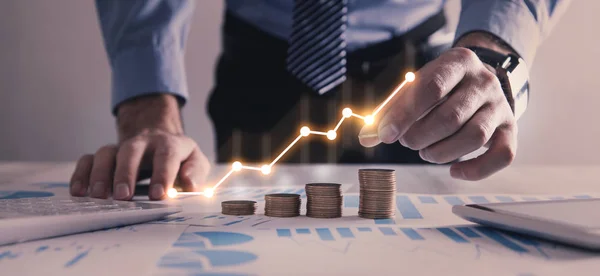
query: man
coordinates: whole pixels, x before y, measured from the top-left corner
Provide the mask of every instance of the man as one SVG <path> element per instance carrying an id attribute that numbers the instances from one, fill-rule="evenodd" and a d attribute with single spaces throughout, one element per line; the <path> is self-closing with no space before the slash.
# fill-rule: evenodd
<path id="1" fill-rule="evenodd" d="M 217 67 L 215 87 L 211 95 L 208 108 L 216 130 L 219 163 L 240 159 L 246 162 L 268 162 L 295 137 L 302 123 L 316 129 L 329 130 L 341 116 L 341 108 L 349 106 L 366 114 L 378 106 L 402 80 L 403 73 L 419 68 L 414 82 L 404 88 L 376 116 L 375 123 L 360 130 L 359 139 L 351 139 L 351 123 L 344 125 L 339 132 L 342 143 L 327 143 L 315 137 L 284 158 L 287 162 L 327 162 L 444 163 L 460 160 L 450 167 L 452 177 L 468 180 L 482 179 L 509 165 L 516 154 L 517 120 L 527 102 L 528 90 L 526 63 L 531 63 L 540 42 L 564 10 L 568 1 L 552 0 L 464 0 L 455 38 L 435 43 L 432 35 L 443 27 L 443 0 L 415 1 L 385 1 L 353 0 L 309 1 L 227 0 L 223 31 L 223 51 Z M 108 54 L 113 72 L 113 96 L 112 109 L 117 119 L 119 144 L 102 147 L 93 155 L 84 155 L 78 162 L 71 181 L 71 193 L 76 196 L 109 197 L 126 200 L 132 197 L 138 175 L 151 170 L 150 199 L 163 199 L 166 190 L 178 181 L 184 190 L 193 190 L 202 185 L 209 170 L 208 161 L 195 142 L 184 134 L 180 110 L 188 97 L 183 52 L 195 1 L 128 1 L 96 0 L 97 8 Z M 483 146 L 489 147 L 485 154 L 470 160 L 460 159 Z"/>

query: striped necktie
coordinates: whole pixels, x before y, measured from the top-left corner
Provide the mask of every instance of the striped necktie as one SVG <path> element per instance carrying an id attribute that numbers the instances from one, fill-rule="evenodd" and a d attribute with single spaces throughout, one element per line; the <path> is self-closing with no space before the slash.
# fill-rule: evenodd
<path id="1" fill-rule="evenodd" d="M 345 34 L 347 18 L 347 0 L 295 0 L 293 15 L 293 27 L 289 42 L 287 61 L 287 70 L 309 87 L 320 94 L 323 94 L 340 84 L 346 80 L 346 48 Z"/>

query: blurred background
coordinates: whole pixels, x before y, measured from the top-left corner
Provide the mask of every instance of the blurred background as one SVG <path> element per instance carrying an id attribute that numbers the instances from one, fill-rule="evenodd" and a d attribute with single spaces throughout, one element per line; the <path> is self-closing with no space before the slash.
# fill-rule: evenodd
<path id="1" fill-rule="evenodd" d="M 110 112 L 110 73 L 97 20 L 93 1 L 65 0 L 42 1 L 34 0 L 0 0 L 0 160 L 39 161 L 75 161 L 81 154 L 95 151 L 99 146 L 116 141 L 114 119 Z M 532 96 L 529 108 L 519 123 L 519 149 L 516 164 L 600 164 L 600 113 L 598 105 L 600 101 L 600 79 L 598 67 L 600 63 L 600 33 L 597 28 L 600 24 L 600 1 L 573 1 L 568 11 L 538 51 L 531 73 Z M 220 47 L 220 30 L 223 0 L 198 1 L 187 48 L 186 62 L 191 98 L 184 112 L 187 133 L 198 142 L 203 151 L 213 160 L 214 155 L 212 126 L 206 115 L 205 101 L 213 83 L 213 70 Z M 449 0 L 448 9 L 450 25 L 455 25 L 460 4 L 458 0 Z"/>

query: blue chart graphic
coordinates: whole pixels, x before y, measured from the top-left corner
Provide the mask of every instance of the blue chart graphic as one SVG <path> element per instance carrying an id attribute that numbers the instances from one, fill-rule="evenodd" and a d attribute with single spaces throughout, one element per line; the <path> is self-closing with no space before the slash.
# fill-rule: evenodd
<path id="1" fill-rule="evenodd" d="M 189 232 L 183 233 L 173 245 L 174 249 L 183 249 L 168 253 L 161 258 L 158 264 L 158 267 L 182 270 L 196 273 L 200 271 L 204 271 L 209 268 L 216 269 L 220 267 L 224 267 L 243 264 L 255 261 L 258 257 L 254 254 L 249 252 L 227 249 L 226 248 L 250 242 L 255 239 L 249 235 L 232 232 L 208 231 L 210 232 Z M 232 274 L 209 274 L 212 275 L 234 275 Z"/>
<path id="2" fill-rule="evenodd" d="M 40 187 L 40 188 L 45 190 L 48 189 L 64 189 L 69 188 L 69 183 L 61 182 L 43 182 L 39 183 L 35 183 L 31 184 L 33 186 Z"/>
<path id="3" fill-rule="evenodd" d="M 371 233 L 397 239 L 400 235 L 410 240 L 417 242 L 422 242 L 428 239 L 421 233 L 426 232 L 431 233 L 432 230 L 448 240 L 454 243 L 461 244 L 468 244 L 478 240 L 486 238 L 494 242 L 498 245 L 508 250 L 518 253 L 526 253 L 531 251 L 522 245 L 532 246 L 539 251 L 540 242 L 531 238 L 510 233 L 506 233 L 482 226 L 466 227 L 413 228 L 385 226 L 379 226 L 375 227 L 362 227 L 350 228 L 346 227 L 338 228 L 317 228 L 313 229 L 305 228 L 298 228 L 294 229 L 286 228 L 281 228 L 275 229 L 275 234 L 280 238 L 292 238 L 296 236 L 307 236 L 316 235 L 315 238 L 325 242 L 332 242 L 350 239 L 370 238 L 367 236 L 356 235 L 359 233 Z"/>
<path id="4" fill-rule="evenodd" d="M 42 191 L 0 191 L 0 199 L 13 199 L 30 198 L 49 197 L 54 196 L 54 193 Z"/>

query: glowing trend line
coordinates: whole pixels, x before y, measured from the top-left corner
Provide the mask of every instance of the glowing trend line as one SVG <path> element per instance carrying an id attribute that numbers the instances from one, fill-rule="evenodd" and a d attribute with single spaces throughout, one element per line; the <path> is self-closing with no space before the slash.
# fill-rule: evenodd
<path id="1" fill-rule="evenodd" d="M 270 164 L 259 167 L 245 166 L 240 162 L 236 161 L 232 163 L 231 170 L 218 181 L 212 188 L 208 188 L 201 192 L 179 192 L 173 188 L 169 189 L 167 192 L 168 198 L 175 198 L 178 194 L 187 195 L 203 195 L 207 197 L 212 197 L 216 189 L 235 172 L 246 170 L 260 171 L 265 175 L 271 174 L 271 168 L 297 143 L 302 137 L 306 137 L 312 134 L 325 136 L 330 140 L 335 140 L 337 136 L 337 131 L 345 120 L 346 118 L 355 117 L 363 120 L 366 125 L 370 125 L 374 123 L 374 118 L 408 82 L 414 81 L 415 77 L 414 73 L 409 72 L 405 75 L 405 79 L 386 99 L 386 100 L 375 109 L 372 114 L 362 116 L 353 112 L 350 108 L 344 108 L 342 111 L 342 117 L 335 127 L 327 132 L 319 131 L 312 131 L 308 126 L 303 126 L 300 130 L 300 135 L 287 146 Z"/>
<path id="2" fill-rule="evenodd" d="M 303 136 L 304 135 L 299 135 L 293 142 L 288 145 L 288 147 L 281 152 L 270 164 L 270 166 L 272 166 L 281 158 L 282 158 L 285 153 L 290 150 L 292 146 L 296 144 Z"/>
<path id="3" fill-rule="evenodd" d="M 391 100 L 404 86 L 408 81 L 409 80 L 404 80 L 393 92 L 380 106 L 378 106 L 372 114 L 372 116 L 376 116 Z"/>
<path id="4" fill-rule="evenodd" d="M 353 116 L 362 120 L 365 120 L 365 117 L 354 113 L 352 113 L 351 116 Z"/>
<path id="5" fill-rule="evenodd" d="M 344 121 L 345 119 L 345 117 L 342 117 L 336 126 L 333 130 L 333 131 L 337 131 Z"/>

